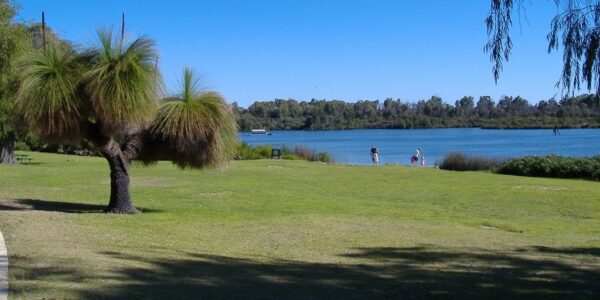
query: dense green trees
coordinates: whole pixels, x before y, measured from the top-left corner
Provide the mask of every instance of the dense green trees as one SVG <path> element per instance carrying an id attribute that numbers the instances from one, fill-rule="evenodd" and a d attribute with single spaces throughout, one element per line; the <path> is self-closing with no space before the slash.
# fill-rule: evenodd
<path id="1" fill-rule="evenodd" d="M 17 132 L 15 126 L 15 120 L 13 111 L 15 98 L 18 82 L 15 62 L 17 57 L 27 48 L 31 46 L 31 41 L 28 33 L 28 29 L 25 25 L 13 22 L 16 14 L 16 7 L 10 2 L 4 1 L 0 1 L 0 163 L 15 163 L 14 149 L 15 139 Z"/>
<path id="2" fill-rule="evenodd" d="M 367 128 L 435 128 L 458 127 L 513 128 L 551 128 L 555 126 L 576 128 L 600 126 L 600 108 L 595 95 L 582 95 L 557 101 L 553 99 L 541 101 L 533 106 L 525 98 L 504 96 L 496 103 L 490 96 L 482 96 L 476 101 L 472 96 L 466 96 L 456 101 L 454 106 L 446 103 L 440 98 L 434 96 L 427 100 L 421 100 L 415 103 L 410 103 L 389 98 L 382 101 L 359 101 L 354 104 L 336 100 L 331 101 L 321 100 L 302 101 L 277 99 L 273 101 L 256 102 L 246 109 L 234 105 L 240 130 L 245 131 L 255 128 L 267 128 L 273 130 L 317 130 Z"/>

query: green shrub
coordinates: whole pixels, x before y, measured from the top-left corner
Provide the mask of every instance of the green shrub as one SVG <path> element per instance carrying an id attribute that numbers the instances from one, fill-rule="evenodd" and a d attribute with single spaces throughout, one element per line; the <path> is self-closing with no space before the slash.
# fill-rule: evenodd
<path id="1" fill-rule="evenodd" d="M 303 146 L 296 146 L 294 149 L 294 154 L 306 160 L 312 161 L 314 157 L 314 151 L 307 148 Z"/>
<path id="2" fill-rule="evenodd" d="M 268 145 L 259 145 L 254 148 L 255 152 L 259 155 L 260 158 L 271 158 L 272 151 L 272 147 Z"/>
<path id="3" fill-rule="evenodd" d="M 316 152 L 316 150 L 312 150 L 307 148 L 303 146 L 296 146 L 294 149 L 294 154 L 305 159 L 309 161 L 317 161 L 329 163 L 333 162 L 329 153 L 325 152 Z"/>
<path id="4" fill-rule="evenodd" d="M 496 169 L 501 163 L 501 161 L 497 159 L 487 158 L 482 156 L 478 156 L 470 155 L 458 152 L 451 152 L 446 155 L 443 159 L 441 163 L 438 163 L 440 169 L 459 171 L 492 171 Z"/>
<path id="5" fill-rule="evenodd" d="M 272 150 L 271 146 L 266 145 L 262 145 L 254 147 L 250 146 L 247 143 L 241 142 L 238 148 L 238 154 L 237 158 L 244 160 L 251 160 L 269 158 L 271 157 L 271 150 Z"/>
<path id="6" fill-rule="evenodd" d="M 328 163 L 332 162 L 330 154 L 326 152 L 317 152 L 302 146 L 298 146 L 291 150 L 285 146 L 280 149 L 282 159 L 297 160 L 319 161 Z M 238 154 L 236 158 L 241 160 L 245 160 L 266 159 L 271 158 L 272 146 L 266 145 L 251 146 L 244 142 L 242 142 L 238 149 Z"/>
<path id="7" fill-rule="evenodd" d="M 327 152 L 319 152 L 318 154 L 317 152 L 318 160 L 319 161 L 329 163 L 333 162 L 333 161 L 329 153 Z"/>
<path id="8" fill-rule="evenodd" d="M 545 156 L 527 156 L 508 160 L 503 163 L 497 171 L 498 173 L 516 175 L 542 177 L 567 178 L 578 178 L 585 179 L 600 180 L 600 156 L 596 156 L 591 158 L 578 158 L 553 155 Z"/>

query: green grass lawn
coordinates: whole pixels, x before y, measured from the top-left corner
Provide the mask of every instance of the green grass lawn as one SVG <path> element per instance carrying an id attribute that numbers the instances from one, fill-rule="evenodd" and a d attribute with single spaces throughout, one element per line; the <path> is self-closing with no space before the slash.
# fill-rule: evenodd
<path id="1" fill-rule="evenodd" d="M 477 172 L 451 172 L 434 169 L 397 166 L 363 167 L 279 160 L 235 161 L 228 169 L 217 171 L 180 170 L 168 163 L 147 167 L 136 166 L 131 171 L 133 204 L 144 212 L 140 215 L 109 215 L 101 213 L 109 198 L 109 169 L 104 159 L 27 152 L 33 160 L 30 164 L 12 166 L 0 165 L 0 229 L 4 234 L 9 252 L 10 299 L 289 299 L 448 298 L 599 299 L 600 292 L 600 183 L 588 181 L 516 177 Z"/>

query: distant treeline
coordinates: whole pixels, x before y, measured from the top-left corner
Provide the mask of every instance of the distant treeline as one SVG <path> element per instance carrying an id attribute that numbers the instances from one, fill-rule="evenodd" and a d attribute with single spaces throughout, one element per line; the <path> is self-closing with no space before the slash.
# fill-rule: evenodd
<path id="1" fill-rule="evenodd" d="M 490 96 L 482 96 L 476 101 L 472 96 L 466 96 L 451 105 L 446 103 L 439 97 L 434 96 L 429 99 L 411 103 L 389 98 L 382 101 L 359 101 L 352 103 L 336 100 L 320 100 L 302 101 L 277 99 L 272 101 L 256 102 L 247 108 L 239 107 L 236 102 L 233 105 L 241 132 L 256 128 L 265 128 L 271 130 L 318 130 L 341 129 L 374 128 L 404 129 L 415 128 L 442 128 L 465 127 L 500 128 L 552 128 L 556 126 L 560 128 L 575 128 L 600 127 L 600 107 L 599 98 L 594 95 L 581 95 L 574 97 L 568 97 L 558 101 L 554 99 L 540 101 L 536 104 L 530 104 L 525 98 L 505 96 L 495 102 Z"/>

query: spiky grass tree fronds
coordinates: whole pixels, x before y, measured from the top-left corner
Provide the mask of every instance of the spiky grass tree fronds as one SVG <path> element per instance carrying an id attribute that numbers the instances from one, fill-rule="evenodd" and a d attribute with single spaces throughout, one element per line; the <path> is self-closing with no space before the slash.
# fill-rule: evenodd
<path id="1" fill-rule="evenodd" d="M 178 95 L 167 99 L 160 108 L 150 128 L 150 138 L 157 147 L 152 149 L 164 152 L 153 157 L 168 158 L 182 168 L 189 167 L 203 168 L 221 166 L 232 158 L 237 145 L 237 130 L 234 116 L 230 107 L 219 94 L 212 92 L 198 92 L 198 82 L 190 69 L 186 69 L 184 73 L 182 92 Z"/>
<path id="2" fill-rule="evenodd" d="M 76 141 L 81 139 L 81 125 L 86 121 L 85 108 L 85 103 L 79 91 L 81 68 L 76 54 L 52 44 L 45 50 L 35 51 L 30 53 L 21 60 L 20 74 L 22 79 L 17 96 L 16 105 L 17 112 L 29 126 L 31 130 L 45 140 L 60 142 L 65 141 Z"/>
<path id="3" fill-rule="evenodd" d="M 157 57 L 154 43 L 151 39 L 144 37 L 139 38 L 131 42 L 122 43 L 120 38 L 115 37 L 111 30 L 101 29 L 98 33 L 99 45 L 91 48 L 84 54 L 88 59 L 90 64 L 90 70 L 85 73 L 86 90 L 89 95 L 95 115 L 109 135 L 115 134 L 131 134 L 142 128 L 149 123 L 156 111 L 159 85 L 159 77 L 155 65 Z"/>

